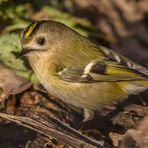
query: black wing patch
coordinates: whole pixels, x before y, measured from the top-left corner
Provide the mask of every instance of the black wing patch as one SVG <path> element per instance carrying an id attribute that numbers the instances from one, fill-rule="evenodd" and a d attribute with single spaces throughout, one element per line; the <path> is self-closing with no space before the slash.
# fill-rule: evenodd
<path id="1" fill-rule="evenodd" d="M 97 62 L 93 62 L 89 63 L 86 67 L 73 67 L 65 68 L 60 72 L 59 73 L 59 78 L 63 80 L 68 82 L 87 83 L 105 82 L 114 82 L 129 81 L 146 80 L 147 80 L 147 77 L 144 76 L 139 73 L 136 72 L 121 65 L 115 62 L 107 61 L 101 62 L 95 61 Z"/>
<path id="2" fill-rule="evenodd" d="M 106 71 L 107 65 L 102 62 L 97 62 L 96 64 L 92 65 L 91 69 L 90 70 L 91 73 L 104 74 L 106 74 Z"/>

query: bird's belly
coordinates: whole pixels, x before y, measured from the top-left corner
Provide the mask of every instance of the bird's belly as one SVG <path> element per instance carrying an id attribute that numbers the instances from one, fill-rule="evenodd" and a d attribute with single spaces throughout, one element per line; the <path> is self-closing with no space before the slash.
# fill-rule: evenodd
<path id="1" fill-rule="evenodd" d="M 44 85 L 47 90 L 53 95 L 61 99 L 66 102 L 76 106 L 79 107 L 83 108 L 94 109 L 96 110 L 105 105 L 111 104 L 127 97 L 125 93 L 120 88 L 116 83 L 105 83 L 107 82 L 99 83 L 71 83 L 60 80 L 60 81 L 52 83 L 51 81 L 49 82 L 44 82 Z"/>
<path id="2" fill-rule="evenodd" d="M 148 86 L 148 80 L 147 82 L 143 81 L 133 83 L 123 82 L 109 82 L 89 83 L 72 83 L 61 80 L 56 76 L 49 74 L 44 67 L 41 74 L 40 71 L 36 71 L 36 73 L 40 81 L 47 90 L 53 95 L 61 99 L 66 102 L 76 106 L 79 107 L 97 110 L 98 108 L 99 110 L 100 106 L 112 104 L 112 103 L 120 101 L 128 97 L 128 95 L 135 94 L 145 90 Z"/>

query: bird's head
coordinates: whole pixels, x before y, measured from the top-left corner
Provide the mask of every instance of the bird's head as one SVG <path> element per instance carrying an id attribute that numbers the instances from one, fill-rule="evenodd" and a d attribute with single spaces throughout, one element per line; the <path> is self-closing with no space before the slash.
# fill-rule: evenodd
<path id="1" fill-rule="evenodd" d="M 40 21 L 34 22 L 27 26 L 23 31 L 21 35 L 21 41 L 22 49 L 18 56 L 19 57 L 24 56 L 31 57 L 29 58 L 36 56 L 42 57 L 42 55 L 47 56 L 51 54 L 55 54 L 64 47 L 65 47 L 69 39 L 67 36 L 72 30 L 63 24 L 55 21 L 45 20 L 44 21 Z"/>

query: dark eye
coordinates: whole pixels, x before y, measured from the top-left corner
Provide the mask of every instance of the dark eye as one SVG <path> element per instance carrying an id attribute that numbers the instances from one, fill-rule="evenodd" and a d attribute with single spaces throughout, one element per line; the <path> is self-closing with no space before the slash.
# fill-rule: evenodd
<path id="1" fill-rule="evenodd" d="M 45 41 L 46 42 L 44 37 L 41 37 L 37 39 L 37 43 L 41 46 L 45 45 Z"/>

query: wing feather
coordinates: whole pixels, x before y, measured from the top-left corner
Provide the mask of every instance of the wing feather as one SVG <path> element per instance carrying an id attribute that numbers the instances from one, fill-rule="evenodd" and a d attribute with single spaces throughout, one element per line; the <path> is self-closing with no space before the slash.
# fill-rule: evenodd
<path id="1" fill-rule="evenodd" d="M 110 59 L 117 62 L 126 67 L 130 69 L 131 69 L 141 72 L 139 73 L 143 73 L 143 74 L 148 76 L 148 68 L 145 67 L 136 63 L 129 59 L 125 57 L 114 51 L 102 46 L 100 46 L 101 49 L 104 54 Z"/>
<path id="2" fill-rule="evenodd" d="M 100 59 L 93 61 L 92 61 L 85 66 L 83 67 L 67 67 L 62 70 L 59 74 L 60 79 L 70 82 L 87 83 L 106 82 L 110 82 L 127 81 L 131 81 L 148 80 L 148 69 L 140 65 L 135 63 L 131 60 L 115 52 L 104 47 L 100 46 L 105 58 L 100 61 Z"/>

